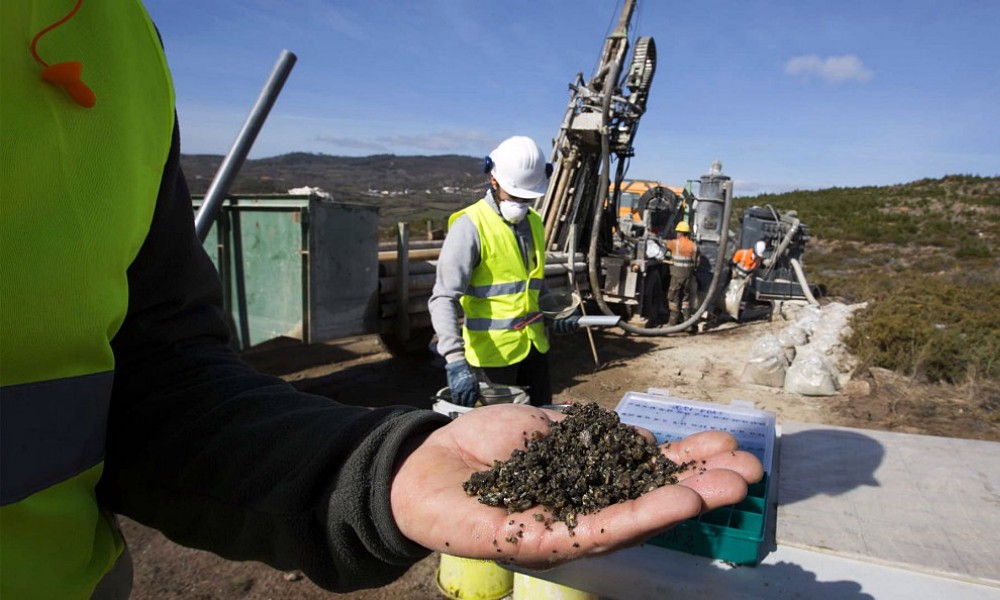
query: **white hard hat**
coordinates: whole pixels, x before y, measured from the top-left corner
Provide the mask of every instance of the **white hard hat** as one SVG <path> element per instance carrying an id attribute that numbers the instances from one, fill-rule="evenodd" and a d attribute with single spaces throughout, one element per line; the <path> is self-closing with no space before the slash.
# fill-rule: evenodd
<path id="1" fill-rule="evenodd" d="M 488 156 L 488 164 L 493 164 L 489 171 L 503 190 L 514 197 L 535 199 L 544 195 L 547 187 L 548 169 L 545 158 L 540 148 L 531 138 L 524 136 L 513 136 L 500 143 Z"/>
<path id="2" fill-rule="evenodd" d="M 758 256 L 762 257 L 766 249 L 766 242 L 763 240 L 758 240 L 754 246 L 754 253 Z"/>

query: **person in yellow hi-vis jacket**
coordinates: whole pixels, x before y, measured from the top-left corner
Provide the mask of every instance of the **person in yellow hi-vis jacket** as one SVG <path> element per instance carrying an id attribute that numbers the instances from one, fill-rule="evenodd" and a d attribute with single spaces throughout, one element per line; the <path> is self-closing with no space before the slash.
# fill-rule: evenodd
<path id="1" fill-rule="evenodd" d="M 14 599 L 127 598 L 131 585 L 130 559 L 114 515 L 121 514 L 158 529 L 177 542 L 236 560 L 259 560 L 281 569 L 299 569 L 325 589 L 343 591 L 386 584 L 433 550 L 484 558 L 496 554 L 489 541 L 469 539 L 468 530 L 502 530 L 508 518 L 503 509 L 484 506 L 464 494 L 460 483 L 523 444 L 522 432 L 543 430 L 542 410 L 525 406 L 490 407 L 454 422 L 429 410 L 346 406 L 298 391 L 281 379 L 256 372 L 230 349 L 218 277 L 194 231 L 191 198 L 179 167 L 180 145 L 172 83 L 157 32 L 139 0 L 24 0 L 0 2 L 0 208 L 0 597 Z M 537 528 L 527 532 L 518 562 L 540 564 L 613 550 L 664 529 L 707 508 L 741 500 L 748 482 L 760 478 L 760 465 L 748 456 L 731 454 L 733 439 L 720 434 L 687 441 L 690 458 L 705 458 L 710 471 L 692 473 L 682 482 L 582 520 L 574 538 Z M 622 525 L 605 536 L 590 535 L 613 520 Z"/>
<path id="2" fill-rule="evenodd" d="M 490 188 L 482 199 L 449 217 L 449 230 L 439 255 L 435 283 L 428 306 L 437 341 L 437 352 L 445 358 L 448 382 L 452 400 L 463 406 L 473 406 L 479 394 L 479 381 L 472 368 L 478 368 L 490 382 L 527 387 L 531 404 L 538 406 L 550 404 L 552 397 L 548 358 L 549 342 L 538 300 L 544 291 L 544 228 L 539 215 L 530 205 L 545 193 L 551 168 L 537 144 L 527 136 L 513 136 L 500 143 L 484 160 L 484 172 L 489 175 Z M 577 328 L 578 316 L 570 316 L 551 322 L 554 333 L 567 333 Z"/>

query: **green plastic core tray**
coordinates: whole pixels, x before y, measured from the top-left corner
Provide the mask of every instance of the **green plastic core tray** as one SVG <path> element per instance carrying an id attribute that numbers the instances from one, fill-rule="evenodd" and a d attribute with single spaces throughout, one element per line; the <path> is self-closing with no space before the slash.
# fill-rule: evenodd
<path id="1" fill-rule="evenodd" d="M 642 427 L 653 432 L 659 443 L 677 440 L 696 432 L 713 429 L 729 432 L 736 438 L 740 448 L 757 456 L 764 466 L 765 476 L 761 481 L 749 486 L 747 497 L 739 503 L 719 508 L 681 523 L 671 529 L 648 540 L 649 544 L 742 565 L 756 565 L 761 557 L 761 549 L 767 529 L 769 493 L 773 488 L 771 484 L 776 421 L 774 413 L 736 405 L 731 406 L 672 398 L 652 390 L 647 394 L 627 392 L 616 408 L 622 422 Z"/>

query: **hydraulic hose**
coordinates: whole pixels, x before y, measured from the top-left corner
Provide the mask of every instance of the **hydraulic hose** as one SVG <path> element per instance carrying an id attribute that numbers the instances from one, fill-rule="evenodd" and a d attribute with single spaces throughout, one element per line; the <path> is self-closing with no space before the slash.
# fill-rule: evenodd
<path id="1" fill-rule="evenodd" d="M 613 63 L 607 74 L 602 110 L 602 135 L 601 139 L 602 155 L 602 166 L 597 191 L 599 195 L 591 232 L 587 261 L 589 278 L 594 300 L 604 315 L 613 315 L 614 313 L 604 300 L 598 276 L 598 245 L 603 217 L 603 201 L 609 185 L 610 159 L 609 127 L 610 123 L 610 110 L 614 86 L 621 68 L 621 63 L 619 59 Z M 651 328 L 639 327 L 623 322 L 619 326 L 627 332 L 643 336 L 663 336 L 684 331 L 694 325 L 712 302 L 722 274 L 729 240 L 728 235 L 724 235 L 720 241 L 718 257 L 710 286 L 700 306 L 687 320 L 678 325 L 661 328 Z M 728 223 L 731 217 L 732 203 L 730 199 L 724 206 L 723 223 Z"/>
<path id="2" fill-rule="evenodd" d="M 800 221 L 797 217 L 793 219 L 788 232 L 779 244 L 766 264 L 766 268 L 763 276 L 766 278 L 773 270 L 778 258 L 784 254 L 800 227 Z"/>
<path id="3" fill-rule="evenodd" d="M 800 262 L 796 259 L 790 257 L 789 261 L 795 273 L 798 282 L 805 296 L 810 304 L 816 305 L 820 304 L 818 302 L 811 292 Z"/>
<path id="4" fill-rule="evenodd" d="M 601 311 L 606 315 L 614 314 L 602 297 L 603 289 L 600 285 L 598 275 L 598 246 L 604 210 L 603 202 L 608 192 L 610 165 L 610 114 L 612 97 L 621 67 L 621 61 L 624 57 L 620 57 L 609 66 L 605 82 L 603 104 L 602 102 L 601 155 L 602 166 L 596 193 L 597 197 L 596 207 L 588 250 L 588 273 L 593 296 Z"/>
<path id="5" fill-rule="evenodd" d="M 714 300 L 722 274 L 725 270 L 725 259 L 728 250 L 729 236 L 724 234 L 720 240 L 716 263 L 711 282 L 702 302 L 687 320 L 680 324 L 666 327 L 651 328 L 639 327 L 623 322 L 619 326 L 627 332 L 642 336 L 663 336 L 686 331 L 696 323 Z M 723 217 L 722 223 L 728 223 L 731 217 L 732 205 L 731 199 L 724 204 Z"/>

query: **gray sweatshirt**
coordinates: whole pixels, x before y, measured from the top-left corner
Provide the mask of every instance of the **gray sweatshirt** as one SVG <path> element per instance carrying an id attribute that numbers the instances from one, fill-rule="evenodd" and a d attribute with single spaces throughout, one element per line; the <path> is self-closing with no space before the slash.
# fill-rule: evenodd
<path id="1" fill-rule="evenodd" d="M 437 350 L 449 363 L 464 358 L 464 345 L 461 321 L 463 314 L 459 301 L 468 289 L 473 270 L 479 265 L 481 258 L 481 245 L 479 232 L 469 215 L 461 215 L 451 226 L 444 241 L 438 260 L 435 284 L 428 302 L 428 306 L 433 328 L 438 338 Z M 516 224 L 508 224 L 520 247 L 523 261 L 527 265 L 528 258 L 535 249 L 529 221 L 525 218 Z M 496 213 L 501 213 L 490 189 L 484 197 Z"/>

